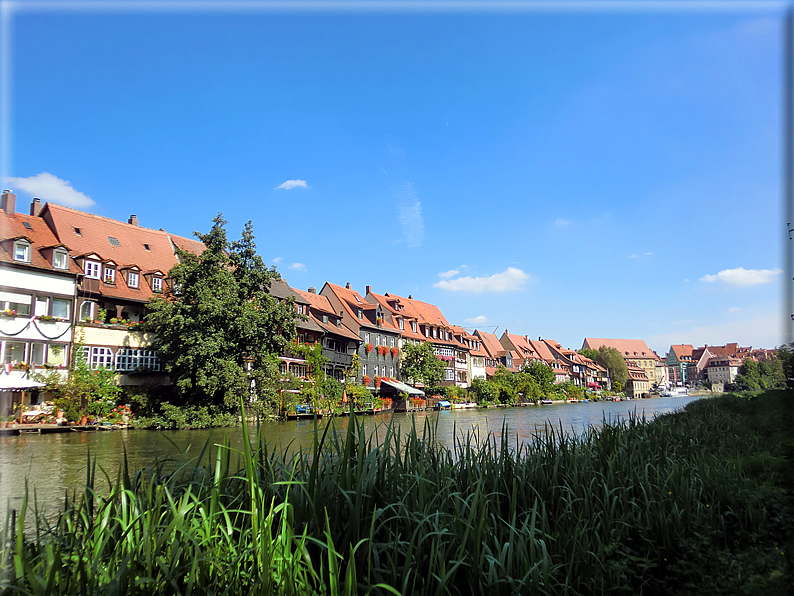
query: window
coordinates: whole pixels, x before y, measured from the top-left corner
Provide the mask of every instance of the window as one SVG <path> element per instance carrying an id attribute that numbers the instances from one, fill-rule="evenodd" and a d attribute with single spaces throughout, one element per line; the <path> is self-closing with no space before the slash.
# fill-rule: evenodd
<path id="1" fill-rule="evenodd" d="M 108 240 L 111 246 L 116 247 L 121 247 L 119 240 L 114 237 L 108 237 Z"/>
<path id="2" fill-rule="evenodd" d="M 149 244 L 145 243 L 143 245 L 145 251 L 150 251 L 150 247 Z"/>
<path id="3" fill-rule="evenodd" d="M 21 240 L 14 243 L 14 260 L 20 262 L 30 262 L 30 244 L 26 241 Z"/>
<path id="4" fill-rule="evenodd" d="M 357 311 L 357 315 L 359 319 L 363 319 L 363 313 L 362 309 L 359 308 Z"/>
<path id="5" fill-rule="evenodd" d="M 394 368 L 395 367 L 391 366 L 389 368 L 389 377 L 392 378 L 394 377 Z"/>
<path id="6" fill-rule="evenodd" d="M 90 301 L 86 301 L 81 304 L 80 310 L 79 317 L 81 321 L 93 320 L 94 307 L 95 303 Z"/>
<path id="7" fill-rule="evenodd" d="M 139 288 L 139 274 L 135 272 L 129 271 L 127 279 L 127 285 L 132 288 Z"/>
<path id="8" fill-rule="evenodd" d="M 378 376 L 379 372 L 379 368 L 378 365 L 375 365 L 374 367 L 373 374 L 376 376 Z"/>
<path id="9" fill-rule="evenodd" d="M 448 381 L 453 381 L 454 379 L 454 370 L 447 368 L 445 371 L 445 379 Z"/>
<path id="10" fill-rule="evenodd" d="M 31 230 L 33 229 L 31 225 L 28 221 L 26 221 L 22 223 L 26 229 Z"/>
<path id="11" fill-rule="evenodd" d="M 26 344 L 23 342 L 19 342 L 5 341 L 5 352 L 4 363 L 18 363 L 25 362 L 25 358 Z"/>
<path id="12" fill-rule="evenodd" d="M 337 318 L 336 321 L 336 326 L 339 328 L 341 328 L 341 318 Z"/>
<path id="13" fill-rule="evenodd" d="M 92 369 L 97 369 L 101 367 L 108 368 L 113 368 L 113 354 L 111 348 L 101 347 L 84 347 L 84 352 L 88 366 Z"/>
<path id="14" fill-rule="evenodd" d="M 151 284 L 153 292 L 160 293 L 162 292 L 162 282 L 163 282 L 162 278 L 156 277 L 152 277 Z M 299 312 L 303 314 L 301 309 Z M 302 309 L 301 305 L 299 308 Z"/>
<path id="15" fill-rule="evenodd" d="M 81 228 L 77 227 L 73 227 L 74 231 L 77 236 L 82 236 L 81 232 Z"/>
<path id="16" fill-rule="evenodd" d="M 323 323 L 328 323 L 328 316 L 327 314 L 323 314 L 323 319 L 322 317 Z"/>
<path id="17" fill-rule="evenodd" d="M 366 376 L 367 374 L 367 364 L 363 364 L 362 367 L 362 376 Z"/>
<path id="18" fill-rule="evenodd" d="M 88 260 L 84 260 L 84 273 L 86 277 L 91 278 L 100 279 L 100 263 L 96 261 Z"/>
<path id="19" fill-rule="evenodd" d="M 53 254 L 53 267 L 60 269 L 68 269 L 68 254 L 64 251 L 60 250 L 56 250 Z"/>
<path id="20" fill-rule="evenodd" d="M 116 270 L 107 266 L 104 270 L 104 279 L 105 283 L 111 284 L 115 284 L 115 276 Z"/>
<path id="21" fill-rule="evenodd" d="M 49 299 L 45 297 L 38 297 L 36 298 L 34 314 L 38 317 L 39 316 L 45 316 L 49 314 Z"/>
<path id="22" fill-rule="evenodd" d="M 66 356 L 68 352 L 66 344 L 49 344 L 47 351 L 47 364 L 58 366 L 66 366 Z"/>
<path id="23" fill-rule="evenodd" d="M 156 351 L 143 349 L 119 349 L 116 354 L 116 359 L 115 366 L 116 370 L 127 372 L 140 370 L 157 372 L 161 370 L 161 366 L 159 358 Z"/>
<path id="24" fill-rule="evenodd" d="M 400 330 L 404 330 L 404 321 L 403 319 L 399 319 L 399 326 Z"/>
<path id="25" fill-rule="evenodd" d="M 40 343 L 33 343 L 31 346 L 31 350 L 30 363 L 40 366 L 46 363 L 46 344 Z"/>
<path id="26" fill-rule="evenodd" d="M 433 338 L 437 338 L 438 336 L 438 332 L 437 328 L 433 328 L 432 332 Z"/>
<path id="27" fill-rule="evenodd" d="M 414 333 L 417 333 L 417 323 L 414 321 L 412 321 L 412 329 Z"/>

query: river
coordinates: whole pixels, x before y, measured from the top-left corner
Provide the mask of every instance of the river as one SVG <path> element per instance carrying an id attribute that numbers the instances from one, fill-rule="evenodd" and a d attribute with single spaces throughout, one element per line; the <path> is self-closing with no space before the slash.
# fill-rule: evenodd
<path id="1" fill-rule="evenodd" d="M 71 493 L 85 483 L 88 454 L 97 461 L 97 477 L 104 479 L 101 469 L 105 470 L 114 482 L 126 448 L 131 471 L 150 465 L 159 457 L 178 457 L 184 450 L 196 457 L 206 443 L 217 444 L 228 436 L 234 449 L 242 446 L 242 430 L 238 428 L 221 429 L 181 431 L 126 430 L 81 432 L 35 435 L 7 435 L 0 437 L 0 503 L 16 509 L 20 508 L 27 481 L 30 501 L 34 495 L 39 505 L 51 512 L 58 507 L 67 491 Z M 375 430 L 378 425 L 391 419 L 404 430 L 415 420 L 420 431 L 426 419 L 437 425 L 437 440 L 449 447 L 454 436 L 474 429 L 482 440 L 490 433 L 500 435 L 503 424 L 507 426 L 511 441 L 529 441 L 549 423 L 568 432 L 580 433 L 590 426 L 600 426 L 604 419 L 626 418 L 633 413 L 650 417 L 679 409 L 699 396 L 682 396 L 617 402 L 594 402 L 574 404 L 558 404 L 517 408 L 482 409 L 386 415 L 362 418 L 368 430 Z M 281 450 L 294 449 L 312 444 L 314 421 L 287 421 L 262 424 L 262 435 L 268 444 Z M 332 420 L 338 431 L 344 432 L 349 422 L 346 417 Z M 329 421 L 322 421 L 318 424 L 323 428 Z"/>

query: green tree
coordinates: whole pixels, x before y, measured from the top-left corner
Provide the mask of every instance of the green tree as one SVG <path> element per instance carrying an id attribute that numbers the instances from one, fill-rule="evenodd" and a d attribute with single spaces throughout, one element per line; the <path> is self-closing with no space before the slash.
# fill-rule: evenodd
<path id="1" fill-rule="evenodd" d="M 478 403 L 489 402 L 494 402 L 498 400 L 499 392 L 489 380 L 478 378 L 474 378 L 471 383 L 470 392 L 474 394 L 475 399 Z"/>
<path id="2" fill-rule="evenodd" d="M 225 222 L 220 214 L 214 218 L 211 230 L 205 234 L 195 233 L 206 247 L 200 255 L 178 250 L 179 263 L 168 273 L 172 283 L 164 296 L 153 299 L 149 304 L 150 311 L 145 320 L 145 329 L 156 333 L 153 344 L 172 380 L 174 389 L 185 403 L 212 404 L 235 408 L 241 396 L 247 400 L 255 383 L 257 398 L 275 400 L 277 393 L 274 383 L 278 376 L 278 355 L 283 353 L 295 335 L 298 315 L 291 301 L 281 302 L 269 293 L 269 282 L 279 277 L 276 269 L 268 269 L 256 252 L 251 222 L 246 225 L 241 240 L 231 243 L 226 239 Z"/>
<path id="3" fill-rule="evenodd" d="M 761 375 L 759 363 L 753 359 L 747 358 L 740 367 L 737 375 L 734 381 L 735 388 L 741 391 L 761 391 Z"/>
<path id="4" fill-rule="evenodd" d="M 36 375 L 36 380 L 44 383 L 47 390 L 53 393 L 55 406 L 63 411 L 67 420 L 75 421 L 86 415 L 105 416 L 116 406 L 121 390 L 116 381 L 116 374 L 112 369 L 103 367 L 91 369 L 88 364 L 81 337 L 73 346 L 68 378 L 63 380 L 56 370 Z"/>
<path id="5" fill-rule="evenodd" d="M 600 346 L 598 350 L 583 349 L 578 352 L 587 357 L 608 370 L 612 384 L 618 383 L 621 387 L 625 384 L 628 377 L 628 372 L 626 362 L 620 353 L 616 348 L 604 346 Z"/>
<path id="6" fill-rule="evenodd" d="M 444 377 L 446 366 L 434 353 L 432 345 L 428 342 L 421 342 L 417 344 L 407 344 L 403 347 L 400 366 L 401 375 L 405 379 L 411 379 L 415 383 L 421 383 L 427 387 L 433 387 L 439 384 Z"/>
<path id="7" fill-rule="evenodd" d="M 516 389 L 515 384 L 514 373 L 508 371 L 504 365 L 499 365 L 491 379 L 491 382 L 496 390 L 498 395 L 497 400 L 501 403 L 515 403 L 518 391 Z"/>
<path id="8" fill-rule="evenodd" d="M 556 378 L 556 376 L 552 368 L 543 362 L 537 361 L 533 361 L 530 363 L 525 363 L 521 371 L 528 373 L 536 382 L 541 392 L 546 394 L 553 390 Z"/>

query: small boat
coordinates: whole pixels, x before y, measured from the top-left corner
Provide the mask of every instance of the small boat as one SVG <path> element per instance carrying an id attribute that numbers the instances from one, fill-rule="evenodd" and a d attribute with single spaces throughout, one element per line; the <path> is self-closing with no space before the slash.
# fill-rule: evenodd
<path id="1" fill-rule="evenodd" d="M 450 410 L 452 403 L 446 400 L 440 400 L 436 405 L 434 409 L 439 410 Z"/>
<path id="2" fill-rule="evenodd" d="M 553 400 L 547 399 L 543 400 L 540 400 L 540 403 L 543 404 L 553 404 Z"/>
<path id="3" fill-rule="evenodd" d="M 567 403 L 579 403 L 579 400 L 576 398 L 571 398 L 566 400 Z"/>

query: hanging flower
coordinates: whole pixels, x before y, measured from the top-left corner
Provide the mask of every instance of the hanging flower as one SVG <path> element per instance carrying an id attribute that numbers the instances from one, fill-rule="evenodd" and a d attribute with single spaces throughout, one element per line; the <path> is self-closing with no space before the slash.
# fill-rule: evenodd
<path id="1" fill-rule="evenodd" d="M 376 375 L 375 378 L 375 384 L 376 388 L 378 388 L 380 387 L 382 382 L 382 378 L 381 377 Z"/>
<path id="2" fill-rule="evenodd" d="M 369 375 L 364 375 L 362 380 L 365 387 L 370 385 L 370 380 L 371 380 Z"/>
<path id="3" fill-rule="evenodd" d="M 396 358 L 397 357 L 399 353 L 399 349 L 397 346 L 393 346 L 391 349 L 391 351 L 392 357 Z"/>
<path id="4" fill-rule="evenodd" d="M 368 355 L 373 349 L 373 345 L 369 342 L 365 344 L 365 348 Z"/>

